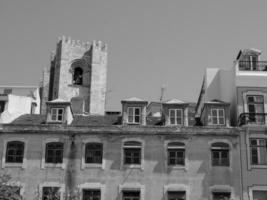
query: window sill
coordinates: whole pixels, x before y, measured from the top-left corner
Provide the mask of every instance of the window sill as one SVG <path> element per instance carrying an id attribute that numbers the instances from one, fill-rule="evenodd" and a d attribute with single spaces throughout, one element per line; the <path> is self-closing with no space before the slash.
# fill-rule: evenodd
<path id="1" fill-rule="evenodd" d="M 55 163 L 57 164 L 51 163 L 45 163 L 43 168 L 60 168 L 64 169 L 65 168 L 65 164 L 63 163 Z"/>
<path id="2" fill-rule="evenodd" d="M 257 165 L 252 165 L 251 163 L 250 168 L 254 168 L 259 169 L 267 168 L 267 164 L 263 164 L 259 165 L 261 164 Z"/>
<path id="3" fill-rule="evenodd" d="M 187 169 L 185 165 L 168 165 L 167 168 L 169 170 L 182 170 L 186 171 Z"/>
<path id="4" fill-rule="evenodd" d="M 139 169 L 143 170 L 143 166 L 140 164 L 123 164 L 123 168 L 128 169 Z"/>
<path id="5" fill-rule="evenodd" d="M 9 167 L 14 168 L 12 167 L 17 168 L 25 168 L 24 165 L 24 163 L 3 163 L 3 168 Z"/>
<path id="6" fill-rule="evenodd" d="M 83 163 L 82 165 L 82 169 L 93 168 L 105 169 L 104 168 L 104 164 L 102 163 Z"/>

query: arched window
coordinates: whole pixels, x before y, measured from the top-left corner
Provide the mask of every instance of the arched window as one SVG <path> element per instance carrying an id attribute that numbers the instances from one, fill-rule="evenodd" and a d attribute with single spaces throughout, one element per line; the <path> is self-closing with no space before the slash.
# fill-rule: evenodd
<path id="1" fill-rule="evenodd" d="M 185 144 L 181 142 L 170 142 L 167 147 L 168 159 L 168 165 L 172 166 L 177 165 L 185 165 Z"/>
<path id="2" fill-rule="evenodd" d="M 213 143 L 211 147 L 211 154 L 212 162 L 212 166 L 228 166 L 230 165 L 229 152 L 229 145 L 227 143 L 219 142 L 215 142 L 217 143 Z"/>
<path id="3" fill-rule="evenodd" d="M 24 149 L 24 142 L 18 141 L 12 141 L 7 143 L 6 156 L 6 162 L 9 163 L 23 163 Z"/>
<path id="4" fill-rule="evenodd" d="M 84 84 L 83 83 L 83 69 L 79 67 L 76 67 L 74 70 L 73 80 L 73 84 L 80 85 Z"/>
<path id="5" fill-rule="evenodd" d="M 63 143 L 59 142 L 49 142 L 51 143 L 47 143 L 46 146 L 45 162 L 48 163 L 54 163 L 52 164 L 62 163 L 63 161 Z"/>
<path id="6" fill-rule="evenodd" d="M 85 147 L 85 163 L 91 163 L 89 164 L 95 163 L 100 164 L 102 163 L 103 151 L 103 144 L 101 143 L 87 143 Z"/>
<path id="7" fill-rule="evenodd" d="M 124 164 L 135 164 L 140 165 L 141 163 L 141 152 L 142 146 L 141 142 L 135 141 L 126 141 L 128 142 L 124 142 L 123 151 L 124 149 Z"/>

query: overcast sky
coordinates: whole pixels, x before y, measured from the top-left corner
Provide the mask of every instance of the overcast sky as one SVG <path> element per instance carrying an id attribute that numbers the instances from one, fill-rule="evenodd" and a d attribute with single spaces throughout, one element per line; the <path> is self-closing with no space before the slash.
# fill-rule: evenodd
<path id="1" fill-rule="evenodd" d="M 39 85 L 42 69 L 49 66 L 50 56 L 51 51 L 55 49 L 58 37 L 62 35 L 70 36 L 76 40 L 86 41 L 101 40 L 108 44 L 108 81 L 107 106 L 108 110 L 120 110 L 120 100 L 134 96 L 150 101 L 158 101 L 160 96 L 160 89 L 162 85 L 166 85 L 164 100 L 175 98 L 186 101 L 197 101 L 205 68 L 210 67 L 217 67 L 227 69 L 231 67 L 239 49 L 254 47 L 263 51 L 262 59 L 267 58 L 267 34 L 267 1 L 247 0 L 226 0 L 222 1 L 210 0 L 116 0 L 97 1 L 89 0 L 47 0 L 43 1 L 31 0 L 0 0 L 0 85 Z"/>

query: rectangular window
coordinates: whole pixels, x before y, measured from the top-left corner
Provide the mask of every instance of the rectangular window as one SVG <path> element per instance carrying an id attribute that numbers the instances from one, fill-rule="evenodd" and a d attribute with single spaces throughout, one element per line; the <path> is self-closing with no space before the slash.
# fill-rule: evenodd
<path id="1" fill-rule="evenodd" d="M 168 191 L 168 200 L 186 200 L 186 192 L 184 191 Z"/>
<path id="2" fill-rule="evenodd" d="M 63 121 L 64 109 L 62 108 L 52 108 L 51 111 L 51 120 L 54 121 L 62 122 Z"/>
<path id="3" fill-rule="evenodd" d="M 6 162 L 9 163 L 23 163 L 24 149 L 24 142 L 17 141 L 7 142 L 6 157 Z"/>
<path id="4" fill-rule="evenodd" d="M 124 148 L 124 164 L 135 164 L 140 165 L 141 163 L 141 144 L 140 142 L 132 141 L 128 141 L 130 142 L 125 142 L 124 145 L 123 150 Z"/>
<path id="5" fill-rule="evenodd" d="M 89 164 L 96 163 L 100 164 L 102 163 L 103 149 L 103 145 L 100 143 L 87 143 L 85 146 L 85 163 L 91 163 Z"/>
<path id="6" fill-rule="evenodd" d="M 181 109 L 169 109 L 170 124 L 173 125 L 182 125 L 183 123 L 183 110 Z"/>
<path id="7" fill-rule="evenodd" d="M 168 165 L 171 166 L 176 166 L 176 165 L 180 166 L 184 166 L 185 164 L 185 147 L 184 143 L 178 142 L 170 142 L 167 147 L 168 159 Z"/>
<path id="8" fill-rule="evenodd" d="M 212 108 L 211 110 L 211 114 L 212 124 L 215 125 L 225 125 L 225 118 L 224 109 Z"/>
<path id="9" fill-rule="evenodd" d="M 140 200 L 140 191 L 123 191 L 122 194 L 122 199 L 125 200 Z"/>
<path id="10" fill-rule="evenodd" d="M 249 123 L 263 124 L 265 123 L 264 106 L 264 99 L 262 95 L 248 95 L 247 98 L 247 103 L 249 115 Z"/>
<path id="11" fill-rule="evenodd" d="M 86 200 L 101 200 L 101 192 L 100 190 L 90 189 L 83 189 L 83 198 L 81 199 Z"/>
<path id="12" fill-rule="evenodd" d="M 43 187 L 42 190 L 42 200 L 60 200 L 60 187 Z"/>
<path id="13" fill-rule="evenodd" d="M 230 200 L 231 194 L 230 192 L 213 192 L 213 200 Z"/>
<path id="14" fill-rule="evenodd" d="M 211 154 L 212 158 L 212 166 L 228 166 L 230 165 L 229 150 L 229 145 L 225 143 L 219 142 L 212 144 Z"/>
<path id="15" fill-rule="evenodd" d="M 48 143 L 47 142 L 46 147 L 45 162 L 48 163 L 54 163 L 52 164 L 62 163 L 63 161 L 63 143 L 59 142 L 50 142 L 52 143 Z"/>
<path id="16" fill-rule="evenodd" d="M 253 200 L 266 200 L 267 198 L 267 191 L 259 190 L 253 190 Z"/>
<path id="17" fill-rule="evenodd" d="M 139 107 L 128 107 L 128 123 L 136 124 L 140 124 L 141 122 L 141 108 Z"/>
<path id="18" fill-rule="evenodd" d="M 250 150 L 251 164 L 254 165 L 267 165 L 267 139 L 250 139 Z"/>

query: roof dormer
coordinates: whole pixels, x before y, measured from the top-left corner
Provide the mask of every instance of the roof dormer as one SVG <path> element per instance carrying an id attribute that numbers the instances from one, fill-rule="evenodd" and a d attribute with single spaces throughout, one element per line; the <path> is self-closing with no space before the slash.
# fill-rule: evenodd
<path id="1" fill-rule="evenodd" d="M 170 126 L 188 126 L 188 107 L 189 103 L 184 102 L 177 99 L 172 99 L 162 103 L 162 115 L 164 119 L 165 123 L 165 125 Z"/>
<path id="2" fill-rule="evenodd" d="M 72 120 L 73 120 L 73 116 L 70 104 L 70 103 L 71 102 L 60 99 L 55 99 L 55 100 L 47 102 L 47 115 L 46 119 L 47 123 L 64 124 L 71 124 Z"/>
<path id="3" fill-rule="evenodd" d="M 146 125 L 146 109 L 148 102 L 138 98 L 134 97 L 127 99 L 121 101 L 122 105 L 122 122 L 123 124 L 140 125 Z"/>
<path id="4" fill-rule="evenodd" d="M 204 103 L 204 106 L 201 115 L 201 121 L 204 126 L 229 126 L 230 110 L 229 112 L 230 103 L 224 102 L 216 99 L 209 102 Z"/>

